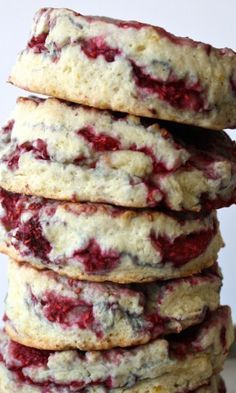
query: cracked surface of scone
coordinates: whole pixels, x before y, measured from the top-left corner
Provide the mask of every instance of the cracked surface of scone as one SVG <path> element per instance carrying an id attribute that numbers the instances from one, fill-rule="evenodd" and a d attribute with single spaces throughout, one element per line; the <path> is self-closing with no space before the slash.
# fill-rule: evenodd
<path id="1" fill-rule="evenodd" d="M 20 55 L 10 77 L 11 82 L 24 89 L 103 109 L 110 109 L 142 116 L 153 117 L 181 123 L 193 124 L 212 129 L 234 128 L 236 124 L 236 53 L 228 48 L 217 49 L 205 44 L 186 38 L 179 38 L 158 27 L 140 23 L 115 20 L 99 17 L 83 16 L 70 10 L 49 8 L 41 10 L 36 14 L 30 38 L 26 48 Z"/>
<path id="2" fill-rule="evenodd" d="M 215 133 L 210 130 L 164 122 L 127 115 L 122 117 L 115 113 L 93 109 L 50 98 L 45 100 L 33 97 L 19 99 L 7 125 L 0 130 L 0 185 L 10 191 L 50 198 L 72 201 L 101 202 L 130 207 L 162 207 L 178 211 L 204 211 L 230 205 L 236 201 L 236 145 L 225 132 Z"/>
<path id="3" fill-rule="evenodd" d="M 83 352 L 76 350 L 58 352 L 42 351 L 23 346 L 7 338 L 6 334 L 2 333 L 0 339 L 0 364 L 11 372 L 12 378 L 21 383 L 30 383 L 34 385 L 38 385 L 60 389 L 66 387 L 85 391 L 90 388 L 103 388 L 106 392 L 115 389 L 119 392 L 126 389 L 130 392 L 135 392 L 149 381 L 150 389 L 159 385 L 163 386 L 163 381 L 167 382 L 167 388 L 175 386 L 177 391 L 193 390 L 206 382 L 212 375 L 221 371 L 226 356 L 233 341 L 233 327 L 229 307 L 221 307 L 208 316 L 207 320 L 202 324 L 166 339 L 158 339 L 150 343 L 124 350 L 120 348 L 106 351 Z"/>
<path id="4" fill-rule="evenodd" d="M 153 210 L 131 210 L 107 205 L 67 203 L 14 194 L 0 189 L 0 250 L 18 261 L 30 263 L 39 269 L 48 268 L 71 277 L 91 281 L 111 281 L 121 283 L 149 281 L 187 276 L 198 272 L 212 265 L 217 259 L 217 253 L 223 244 L 215 211 L 197 218 L 191 214 L 187 215 L 158 212 Z"/>
<path id="5" fill-rule="evenodd" d="M 155 338 L 172 333 L 179 333 L 184 329 L 202 322 L 208 311 L 213 311 L 219 307 L 219 293 L 221 286 L 221 274 L 217 266 L 210 268 L 198 275 L 181 279 L 177 279 L 158 283 L 120 285 L 109 283 L 91 283 L 83 281 L 77 281 L 57 274 L 51 271 L 38 271 L 26 264 L 20 264 L 10 260 L 8 276 L 9 285 L 6 306 L 5 328 L 10 337 L 20 343 L 35 348 L 51 350 L 61 350 L 77 348 L 81 350 L 92 350 L 131 346 L 145 343 Z"/>

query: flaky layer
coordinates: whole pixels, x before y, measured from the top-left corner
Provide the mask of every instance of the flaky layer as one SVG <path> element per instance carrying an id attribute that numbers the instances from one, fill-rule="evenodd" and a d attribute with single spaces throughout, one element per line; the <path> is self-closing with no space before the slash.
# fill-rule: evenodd
<path id="1" fill-rule="evenodd" d="M 137 211 L 118 208 L 106 205 L 65 203 L 14 194 L 1 190 L 0 197 L 0 207 L 1 211 L 0 222 L 0 249 L 18 261 L 27 262 L 41 269 L 46 267 L 74 278 L 93 281 L 111 281 L 123 283 L 149 281 L 187 276 L 198 272 L 216 262 L 218 251 L 223 245 L 215 212 L 198 218 L 186 215 L 182 216 L 148 210 Z"/>
<path id="2" fill-rule="evenodd" d="M 20 265 L 16 262 L 10 260 L 9 269 L 9 285 L 6 303 L 6 328 L 11 333 L 14 328 L 14 338 L 21 342 L 34 348 L 56 350 L 60 349 L 77 348 L 84 350 L 94 350 L 128 346 L 147 342 L 154 338 L 175 332 L 180 332 L 190 326 L 202 322 L 207 312 L 215 310 L 219 305 L 219 293 L 221 285 L 221 279 L 217 266 L 198 275 L 186 278 L 157 283 L 124 286 L 108 283 L 92 283 L 73 280 L 49 271 L 38 271 L 25 264 Z"/>
<path id="3" fill-rule="evenodd" d="M 212 131 L 177 125 L 173 123 L 165 124 L 165 128 L 154 121 L 131 116 L 120 116 L 114 113 L 70 104 L 54 99 L 40 100 L 36 98 L 20 98 L 8 124 L 0 132 L 0 185 L 10 191 L 72 201 L 106 202 L 121 206 L 138 207 L 164 206 L 171 210 L 188 210 L 192 211 L 207 210 L 229 205 L 236 201 L 236 146 L 225 133 L 212 133 Z"/>
<path id="4" fill-rule="evenodd" d="M 224 360 L 233 341 L 233 329 L 229 307 L 222 307 L 210 314 L 203 324 L 168 339 L 158 339 L 148 344 L 135 347 L 125 350 L 119 348 L 107 351 L 84 352 L 76 351 L 48 352 L 25 347 L 9 340 L 5 334 L 1 333 L 0 344 L 1 361 L 13 374 L 14 378 L 21 378 L 21 382 L 29 382 L 36 385 L 47 386 L 48 382 L 53 382 L 54 386 L 59 388 L 73 385 L 74 388 L 82 389 L 98 387 L 110 389 L 118 389 L 133 388 L 148 381 L 153 384 L 158 386 L 159 381 L 168 377 L 169 383 L 175 382 L 177 387 L 190 390 L 205 383 L 213 374 L 221 370 Z"/>
<path id="5" fill-rule="evenodd" d="M 236 53 L 227 48 L 219 49 L 185 38 L 178 38 L 160 28 L 136 22 L 119 21 L 105 18 L 83 16 L 70 10 L 49 8 L 40 10 L 35 17 L 30 39 L 26 48 L 19 56 L 10 78 L 11 82 L 27 90 L 45 94 L 103 109 L 109 109 L 138 115 L 158 118 L 183 123 L 192 124 L 213 129 L 234 128 L 236 124 Z"/>

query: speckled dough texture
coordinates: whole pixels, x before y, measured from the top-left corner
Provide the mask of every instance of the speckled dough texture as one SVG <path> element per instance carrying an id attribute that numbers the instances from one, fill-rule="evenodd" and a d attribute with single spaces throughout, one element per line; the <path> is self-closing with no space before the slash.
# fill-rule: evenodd
<path id="1" fill-rule="evenodd" d="M 159 378 L 159 382 L 155 383 L 154 381 L 148 380 L 146 382 L 140 383 L 138 387 L 117 389 L 109 389 L 97 387 L 93 388 L 89 388 L 85 390 L 72 390 L 68 387 L 64 387 L 59 390 L 59 389 L 52 386 L 46 388 L 33 385 L 33 384 L 21 382 L 18 382 L 13 372 L 9 371 L 4 365 L 4 364 L 0 362 L 0 383 L 1 393 L 63 393 L 182 393 L 177 387 L 177 391 L 173 384 L 175 375 L 172 379 L 172 386 L 166 377 Z M 223 381 L 218 377 L 212 377 L 209 381 L 205 382 L 203 386 L 193 390 L 189 391 L 185 391 L 185 393 L 226 393 L 226 389 Z"/>
<path id="2" fill-rule="evenodd" d="M 233 341 L 233 328 L 229 307 L 221 307 L 210 315 L 204 323 L 183 333 L 171 337 L 168 341 L 164 339 L 159 339 L 147 344 L 139 346 L 126 350 L 118 348 L 108 351 L 82 352 L 76 351 L 48 352 L 24 347 L 9 340 L 5 334 L 1 333 L 0 344 L 0 362 L 12 379 L 27 383 L 44 386 L 55 388 L 60 392 L 60 388 L 71 387 L 71 391 L 87 391 L 86 388 L 100 389 L 100 387 L 106 391 L 117 389 L 119 393 L 126 389 L 130 392 L 137 392 L 149 383 L 150 393 L 159 386 L 170 388 L 174 387 L 181 392 L 195 389 L 205 383 L 215 373 L 220 372 L 225 358 Z"/>
<path id="3" fill-rule="evenodd" d="M 216 133 L 191 126 L 186 126 L 129 116 L 121 116 L 116 113 L 97 110 L 53 99 L 42 100 L 32 97 L 19 99 L 7 125 L 0 130 L 0 185 L 10 191 L 50 198 L 73 201 L 102 202 L 129 207 L 165 207 L 171 210 L 182 211 L 204 211 L 230 205 L 236 201 L 236 145 L 224 132 Z"/>
<path id="4" fill-rule="evenodd" d="M 47 268 L 74 278 L 92 281 L 111 281 L 121 283 L 153 281 L 157 279 L 167 279 L 190 275 L 210 266 L 217 260 L 217 254 L 223 243 L 219 230 L 218 222 L 214 211 L 203 217 L 182 216 L 159 212 L 152 210 L 130 210 L 106 205 L 66 203 L 9 193 L 1 189 L 0 194 L 0 250 L 18 261 L 27 262 L 41 269 Z"/>
<path id="5" fill-rule="evenodd" d="M 183 123 L 192 124 L 213 129 L 234 128 L 236 124 L 236 53 L 228 48 L 216 49 L 208 45 L 185 38 L 178 38 L 160 28 L 136 22 L 128 22 L 99 17 L 84 16 L 66 9 L 45 8 L 36 14 L 30 38 L 26 48 L 20 54 L 9 79 L 12 83 L 27 90 L 52 96 L 102 109 L 110 109 L 142 116 L 153 117 Z"/>
<path id="6" fill-rule="evenodd" d="M 221 286 L 221 275 L 217 266 L 198 275 L 186 278 L 157 283 L 134 285 L 119 285 L 108 283 L 92 283 L 73 280 L 59 275 L 50 271 L 39 271 L 32 268 L 27 264 L 20 264 L 10 260 L 8 276 L 9 285 L 6 305 L 5 328 L 9 335 L 18 342 L 34 348 L 56 350 L 75 348 L 83 350 L 94 350 L 142 344 L 162 335 L 173 333 L 179 333 L 188 327 L 202 322 L 207 312 L 215 310 L 219 305 L 219 294 Z"/>

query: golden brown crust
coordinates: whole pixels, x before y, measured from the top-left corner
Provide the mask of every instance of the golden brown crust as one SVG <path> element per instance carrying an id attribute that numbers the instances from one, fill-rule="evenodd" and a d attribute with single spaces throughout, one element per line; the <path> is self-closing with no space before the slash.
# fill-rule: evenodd
<path id="1" fill-rule="evenodd" d="M 159 117 L 147 108 L 138 105 L 133 108 L 128 106 L 128 102 L 115 106 L 110 105 L 103 103 L 100 101 L 96 103 L 91 104 L 91 101 L 82 96 L 76 100 L 75 97 L 68 94 L 64 91 L 62 95 L 61 89 L 56 89 L 49 84 L 44 88 L 42 85 L 39 92 L 39 87 L 36 83 L 35 87 L 33 86 L 25 86 L 20 83 L 18 79 L 14 78 L 14 75 L 10 75 L 8 79 L 9 83 L 22 89 L 28 92 L 35 93 L 36 91 L 43 95 L 48 96 L 48 90 L 52 91 L 51 96 L 58 98 L 65 101 L 72 102 L 93 108 L 96 107 L 102 110 L 118 111 L 119 112 L 127 113 L 127 112 L 136 116 L 153 118 L 156 119 Z M 179 122 L 179 118 L 173 114 L 169 116 L 168 121 Z M 213 124 L 212 129 L 218 131 L 223 129 L 222 125 L 218 124 Z M 189 123 L 191 126 L 191 121 Z M 185 124 L 188 124 L 186 121 Z"/>
<path id="2" fill-rule="evenodd" d="M 5 328 L 8 335 L 12 340 L 20 344 L 25 346 L 42 350 L 54 350 L 52 351 L 70 350 L 76 347 L 72 345 L 67 345 L 61 342 L 61 340 L 56 341 L 56 338 L 52 344 L 51 340 L 47 340 L 46 336 L 41 340 L 35 341 L 34 336 L 33 338 L 22 336 L 16 332 L 10 323 L 6 323 Z M 96 350 L 108 350 L 114 348 L 114 343 L 113 338 L 111 335 L 107 341 L 108 342 L 99 343 L 99 340 L 96 345 Z M 95 350 L 93 345 L 90 340 L 86 341 L 84 339 L 83 348 L 80 344 L 81 350 L 91 351 Z M 139 339 L 132 341 L 132 346 L 142 345 L 149 342 L 148 336 L 146 339 Z M 120 341 L 120 347 L 123 348 L 128 347 L 131 345 L 129 341 L 125 340 Z"/>

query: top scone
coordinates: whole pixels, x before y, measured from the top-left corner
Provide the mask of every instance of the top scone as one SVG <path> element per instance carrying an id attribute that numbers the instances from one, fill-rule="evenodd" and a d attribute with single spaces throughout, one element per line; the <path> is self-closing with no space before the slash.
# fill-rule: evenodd
<path id="1" fill-rule="evenodd" d="M 49 8 L 40 10 L 36 15 L 30 39 L 25 50 L 21 53 L 10 77 L 12 83 L 28 90 L 49 95 L 103 109 L 110 109 L 127 113 L 196 125 L 213 129 L 232 128 L 236 127 L 236 53 L 228 48 L 216 49 L 208 45 L 185 38 L 178 38 L 160 28 L 136 22 L 126 22 L 100 17 L 83 16 L 70 10 Z"/>

